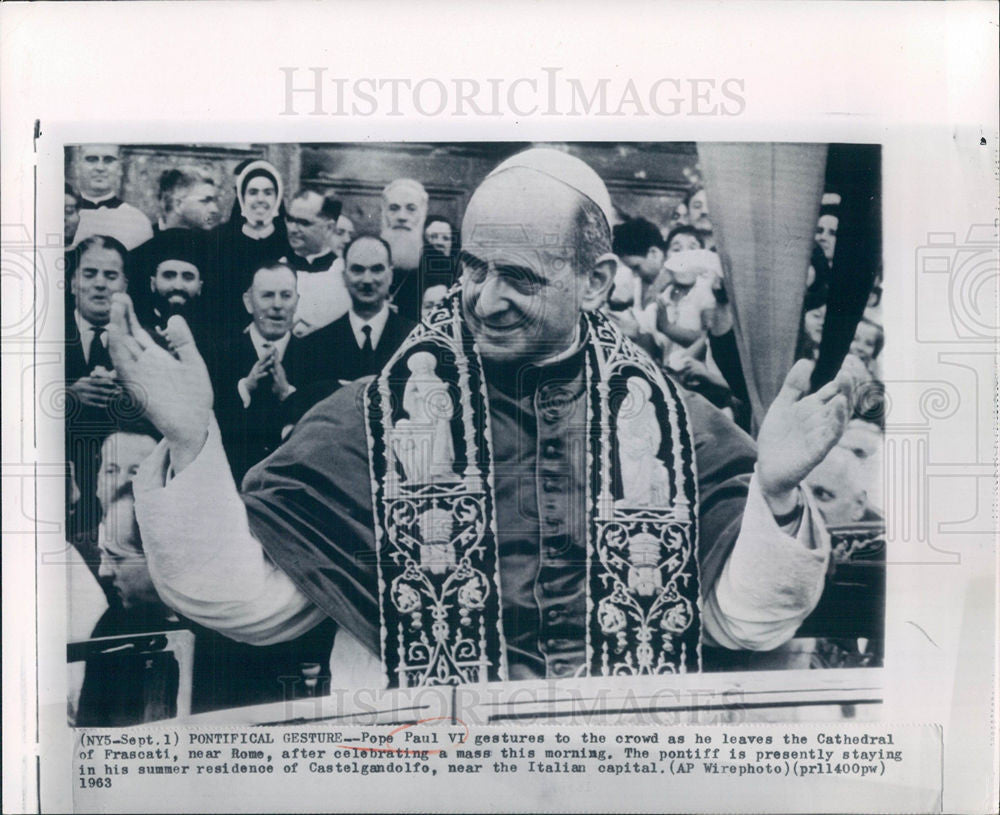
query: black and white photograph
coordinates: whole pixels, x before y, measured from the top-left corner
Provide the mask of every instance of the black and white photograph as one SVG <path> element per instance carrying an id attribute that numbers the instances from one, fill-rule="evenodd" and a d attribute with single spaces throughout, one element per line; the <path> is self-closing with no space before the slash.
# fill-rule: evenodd
<path id="1" fill-rule="evenodd" d="M 71 641 L 71 721 L 79 726 L 118 726 L 351 689 L 587 678 L 611 682 L 684 673 L 878 668 L 884 654 L 884 528 L 881 498 L 881 182 L 878 145 L 630 143 L 494 143 L 139 145 L 77 144 L 66 149 L 66 383 L 67 527 L 85 569 L 74 569 L 69 621 L 85 638 Z M 167 632 L 183 633 L 183 657 L 168 647 Z"/>
<path id="2" fill-rule="evenodd" d="M 995 798 L 996 554 L 997 131 L 995 10 L 981 3 L 649 5 L 486 6 L 229 2 L 4 4 L 3 94 L 4 634 L 4 812 L 395 811 L 989 812 Z M 95 34 L 115 48 L 81 48 Z"/>

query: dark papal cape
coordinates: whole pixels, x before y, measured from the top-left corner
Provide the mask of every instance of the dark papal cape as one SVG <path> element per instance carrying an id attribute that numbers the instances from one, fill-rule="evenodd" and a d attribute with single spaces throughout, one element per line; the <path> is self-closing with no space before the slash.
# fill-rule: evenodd
<path id="1" fill-rule="evenodd" d="M 376 380 L 342 389 L 306 415 L 288 442 L 248 475 L 243 488 L 252 530 L 269 555 L 309 598 L 381 658 L 391 687 L 507 679 L 498 547 L 505 508 L 494 506 L 496 479 L 505 477 L 492 457 L 489 389 L 473 342 L 454 297 L 412 333 Z M 600 315 L 588 314 L 581 321 L 587 423 L 586 556 L 576 567 L 586 574 L 585 675 L 633 675 L 681 672 L 701 669 L 700 595 L 714 583 L 738 533 L 754 458 L 753 443 L 716 410 L 687 393 L 684 401 L 651 361 Z"/>

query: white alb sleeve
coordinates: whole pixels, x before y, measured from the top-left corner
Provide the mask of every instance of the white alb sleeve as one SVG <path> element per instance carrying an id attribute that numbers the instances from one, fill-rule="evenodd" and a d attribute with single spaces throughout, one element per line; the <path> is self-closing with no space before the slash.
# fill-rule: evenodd
<path id="1" fill-rule="evenodd" d="M 807 489 L 801 489 L 804 500 L 802 516 L 794 536 L 779 528 L 759 488 L 755 473 L 751 481 L 740 534 L 715 586 L 703 600 L 704 629 L 710 641 L 729 649 L 770 650 L 786 642 L 817 605 L 823 590 L 830 554 L 829 536 Z"/>
<path id="2" fill-rule="evenodd" d="M 267 556 L 249 529 L 247 514 L 228 466 L 217 425 L 213 417 L 205 445 L 188 467 L 171 478 L 167 444 L 162 441 L 141 467 L 133 482 L 136 515 L 152 579 L 162 600 L 185 617 L 232 638 L 260 646 L 297 638 L 326 617 Z"/>

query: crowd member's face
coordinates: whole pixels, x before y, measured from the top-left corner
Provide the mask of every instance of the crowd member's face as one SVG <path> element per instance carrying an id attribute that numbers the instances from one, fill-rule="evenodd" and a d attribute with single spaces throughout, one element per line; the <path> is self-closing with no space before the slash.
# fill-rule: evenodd
<path id="1" fill-rule="evenodd" d="M 868 364 L 874 359 L 876 351 L 878 339 L 878 329 L 874 326 L 867 323 L 859 323 L 856 330 L 855 336 L 850 346 L 850 352 L 861 359 L 864 363 Z"/>
<path id="2" fill-rule="evenodd" d="M 392 280 L 392 267 L 389 262 L 388 252 L 379 240 L 362 238 L 352 244 L 345 260 L 344 282 L 356 310 L 365 311 L 377 311 L 388 296 Z"/>
<path id="3" fill-rule="evenodd" d="M 101 505 L 103 512 L 107 513 L 111 506 L 117 501 L 131 496 L 131 483 L 141 464 L 153 450 L 156 444 L 152 437 L 133 433 L 113 433 L 102 443 L 100 468 L 96 485 L 96 495 Z"/>
<path id="4" fill-rule="evenodd" d="M 450 255 L 452 249 L 453 241 L 451 227 L 446 223 L 439 221 L 432 221 L 427 226 L 425 230 L 425 238 L 428 244 L 446 255 Z"/>
<path id="5" fill-rule="evenodd" d="M 580 201 L 576 192 L 555 180 L 527 170 L 512 169 L 486 180 L 474 194 L 463 221 L 462 285 L 464 313 L 484 359 L 538 361 L 570 348 L 574 339 L 582 310 L 594 310 L 604 303 L 614 270 L 609 263 L 581 273 L 576 251 L 576 213 Z"/>
<path id="6" fill-rule="evenodd" d="M 76 233 L 79 222 L 79 214 L 78 203 L 75 197 L 66 193 L 64 196 L 64 239 L 67 246 L 71 244 Z"/>
<path id="7" fill-rule="evenodd" d="M 126 541 L 103 537 L 99 542 L 100 560 L 98 575 L 102 582 L 109 584 L 124 608 L 129 610 L 160 606 L 162 604 L 149 573 L 148 565 L 143 550 Z M 115 507 L 121 507 L 123 511 L 126 503 L 130 505 L 130 501 L 122 501 Z"/>
<path id="8" fill-rule="evenodd" d="M 81 256 L 79 266 L 74 273 L 71 285 L 77 308 L 85 319 L 96 325 L 103 325 L 108 322 L 110 315 L 111 295 L 116 292 L 124 292 L 127 285 L 122 258 L 115 250 L 95 246 L 88 249 Z"/>
<path id="9" fill-rule="evenodd" d="M 391 188 L 383 197 L 383 215 L 384 227 L 391 230 L 414 231 L 421 232 L 426 214 L 426 204 L 416 188 L 408 184 L 400 184 Z"/>
<path id="10" fill-rule="evenodd" d="M 353 223 L 348 217 L 341 215 L 337 220 L 336 225 L 331 243 L 331 248 L 338 256 L 342 257 L 344 249 L 353 239 L 355 234 L 355 228 Z"/>
<path id="11" fill-rule="evenodd" d="M 712 227 L 709 215 L 709 209 L 706 194 L 704 190 L 700 190 L 693 195 L 689 203 L 689 211 L 688 216 L 690 224 L 699 230 L 710 231 Z"/>
<path id="12" fill-rule="evenodd" d="M 119 189 L 121 178 L 120 149 L 117 145 L 85 145 L 79 149 L 77 164 L 77 180 L 80 191 L 85 195 L 96 198 L 116 193 Z"/>
<path id="13" fill-rule="evenodd" d="M 422 299 L 422 318 L 426 319 L 434 309 L 438 307 L 444 300 L 448 290 L 445 285 L 435 285 L 427 288 L 424 292 Z"/>
<path id="14" fill-rule="evenodd" d="M 131 483 L 141 463 L 154 449 L 156 442 L 149 436 L 127 433 L 114 433 L 102 445 L 101 465 L 97 483 L 97 495 L 102 507 L 104 533 L 99 541 L 100 557 L 99 578 L 110 584 L 125 609 L 161 604 L 150 576 L 145 557 L 141 547 L 134 511 L 134 504 Z"/>
<path id="15" fill-rule="evenodd" d="M 806 485 L 817 503 L 818 508 L 826 523 L 832 525 L 846 524 L 858 521 L 863 515 L 867 498 L 865 492 L 861 486 L 862 474 L 857 459 L 848 451 L 840 447 L 834 447 L 827 456 L 805 479 Z"/>
<path id="16" fill-rule="evenodd" d="M 815 233 L 815 240 L 822 250 L 827 261 L 832 261 L 834 256 L 837 237 L 837 232 L 839 220 L 836 216 L 828 214 L 824 214 L 818 220 Z"/>
<path id="17" fill-rule="evenodd" d="M 825 322 L 826 310 L 826 305 L 822 305 L 817 308 L 806 312 L 804 316 L 804 329 L 806 334 L 812 342 L 818 345 L 821 341 Z"/>
<path id="18" fill-rule="evenodd" d="M 665 256 L 662 250 L 657 247 L 651 247 L 645 255 L 625 255 L 621 258 L 622 262 L 644 281 L 650 283 L 656 280 L 662 269 Z"/>
<path id="19" fill-rule="evenodd" d="M 178 214 L 182 227 L 194 229 L 209 230 L 218 224 L 220 217 L 217 192 L 214 184 L 206 183 L 200 183 L 193 186 L 177 203 Z"/>
<path id="20" fill-rule="evenodd" d="M 202 282 L 198 268 L 189 262 L 168 259 L 160 263 L 156 268 L 154 275 L 151 279 L 151 289 L 160 301 L 174 310 L 182 309 L 194 298 L 200 295 L 202 287 Z"/>
<path id="21" fill-rule="evenodd" d="M 325 249 L 330 231 L 330 221 L 322 217 L 320 213 L 323 201 L 320 195 L 310 195 L 293 200 L 288 210 L 287 223 L 288 240 L 291 247 L 298 255 L 305 257 L 319 254 Z"/>
<path id="22" fill-rule="evenodd" d="M 609 294 L 609 306 L 614 310 L 621 310 L 632 304 L 634 296 L 634 284 L 635 276 L 631 269 L 619 258 L 616 264 L 615 273 L 611 290 Z"/>
<path id="23" fill-rule="evenodd" d="M 681 201 L 673 210 L 670 217 L 670 227 L 672 228 L 676 226 L 688 224 L 688 207 Z"/>
<path id="24" fill-rule="evenodd" d="M 859 461 L 866 461 L 877 455 L 882 443 L 879 428 L 869 422 L 855 418 L 849 422 L 838 445 L 852 453 Z"/>
<path id="25" fill-rule="evenodd" d="M 257 271 L 252 286 L 244 296 L 244 304 L 259 332 L 266 340 L 277 340 L 284 336 L 291 328 L 298 299 L 295 273 L 285 266 Z"/>
<path id="26" fill-rule="evenodd" d="M 682 233 L 674 236 L 667 248 L 667 258 L 681 252 L 697 250 L 702 248 L 701 244 L 695 236 Z"/>
<path id="27" fill-rule="evenodd" d="M 276 201 L 277 193 L 275 185 L 270 178 L 263 176 L 255 176 L 247 184 L 244 195 L 244 214 L 248 221 L 256 225 L 264 225 L 272 221 L 276 208 Z"/>

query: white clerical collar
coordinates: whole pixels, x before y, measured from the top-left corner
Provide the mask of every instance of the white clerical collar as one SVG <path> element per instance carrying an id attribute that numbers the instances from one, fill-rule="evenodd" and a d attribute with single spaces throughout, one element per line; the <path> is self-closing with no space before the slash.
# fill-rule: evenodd
<path id="1" fill-rule="evenodd" d="M 374 316 L 368 319 L 364 319 L 357 314 L 352 306 L 348 311 L 349 321 L 353 332 L 360 348 L 364 343 L 363 325 L 371 326 L 371 341 L 373 349 L 377 346 L 389 316 L 389 308 L 387 303 L 383 303 L 381 310 Z"/>
<path id="2" fill-rule="evenodd" d="M 316 260 L 329 254 L 331 254 L 331 250 L 327 249 L 326 249 L 314 254 L 304 256 L 306 261 L 311 264 Z"/>
<path id="3" fill-rule="evenodd" d="M 261 358 L 269 347 L 276 347 L 279 361 L 283 359 L 286 350 L 291 337 L 291 333 L 287 332 L 280 338 L 276 340 L 269 340 L 263 337 L 255 323 L 251 323 L 247 330 L 258 357 Z"/>

